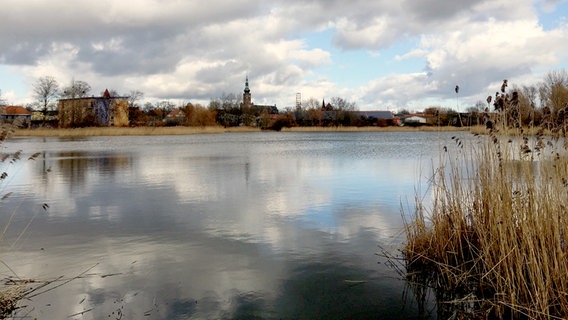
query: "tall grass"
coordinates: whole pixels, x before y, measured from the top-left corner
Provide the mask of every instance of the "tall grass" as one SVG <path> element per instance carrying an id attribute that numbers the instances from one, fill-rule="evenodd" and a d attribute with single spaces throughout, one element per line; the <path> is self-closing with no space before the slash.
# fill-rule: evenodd
<path id="1" fill-rule="evenodd" d="M 75 137 L 100 136 L 135 136 L 168 135 L 211 134 L 219 133 L 238 132 L 261 132 L 261 128 L 244 126 L 234 127 L 208 126 L 199 127 L 179 126 L 173 127 L 97 127 L 75 128 L 48 128 L 26 129 L 15 129 L 14 136 L 38 136 Z M 392 127 L 300 127 L 282 128 L 282 132 L 368 132 L 377 131 L 381 132 L 386 131 L 454 131 L 469 130 L 468 128 L 424 126 L 422 127 Z"/>
<path id="2" fill-rule="evenodd" d="M 486 135 L 476 135 L 466 141 L 455 139 L 441 153 L 440 165 L 435 168 L 431 182 L 432 204 L 427 206 L 417 195 L 416 211 L 405 223 L 407 242 L 403 249 L 408 280 L 433 288 L 437 296 L 439 311 L 462 317 L 559 318 L 568 318 L 568 159 L 566 151 L 565 137 L 546 137 L 541 129 L 528 136 L 526 130 L 500 126 Z"/>
<path id="3" fill-rule="evenodd" d="M 437 131 L 467 131 L 471 129 L 468 127 L 440 126 L 389 126 L 385 127 L 373 126 L 358 127 L 354 126 L 341 126 L 319 127 L 315 126 L 313 127 L 298 127 L 282 128 L 282 132 L 426 132 Z"/>
<path id="4" fill-rule="evenodd" d="M 226 128 L 219 126 L 191 127 L 182 126 L 176 126 L 172 127 L 96 127 L 74 128 L 49 128 L 27 129 L 17 129 L 14 134 L 17 136 L 37 136 L 76 137 L 99 136 L 138 136 L 161 135 L 178 135 L 201 134 L 214 133 L 237 132 L 253 132 L 260 131 L 260 128 L 244 127 L 234 127 Z"/>

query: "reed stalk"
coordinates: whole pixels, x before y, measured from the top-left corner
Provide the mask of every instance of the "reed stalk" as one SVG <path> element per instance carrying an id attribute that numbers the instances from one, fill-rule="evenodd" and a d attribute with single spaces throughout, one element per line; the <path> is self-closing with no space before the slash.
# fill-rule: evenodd
<path id="1" fill-rule="evenodd" d="M 41 281 L 30 279 L 23 279 L 7 264 L 0 258 L 0 263 L 13 275 L 3 279 L 0 285 L 0 319 L 4 319 L 13 315 L 14 311 L 18 309 L 20 301 L 31 298 L 31 293 L 35 291 L 39 288 L 48 286 L 55 281 Z M 23 160 L 23 152 L 19 150 L 12 153 L 1 153 L 0 160 L 0 211 L 6 219 L 4 225 L 0 226 L 0 243 L 5 242 L 5 236 L 8 230 L 12 227 L 12 223 L 17 213 L 17 209 L 10 212 L 5 212 L 1 202 L 10 196 L 10 192 L 6 192 L 5 188 L 10 181 L 9 169 L 17 162 Z M 17 128 L 21 123 L 23 119 L 16 119 L 13 124 L 5 123 L 0 124 L 0 149 L 4 142 L 13 135 Z M 28 222 L 26 226 L 20 231 L 16 239 L 9 248 L 16 244 L 27 230 L 37 215 L 37 212 Z M 27 160 L 34 160 L 41 154 L 35 153 L 27 158 Z M 43 204 L 43 209 L 46 210 L 48 204 Z"/>
<path id="2" fill-rule="evenodd" d="M 568 318 L 568 214 L 568 159 L 563 138 L 544 137 L 542 129 L 529 138 L 525 130 L 501 127 L 501 131 L 493 130 L 486 136 L 476 136 L 464 142 L 456 138 L 441 154 L 440 165 L 436 167 L 431 181 L 432 205 L 427 208 L 417 196 L 416 212 L 405 223 L 407 242 L 403 249 L 408 279 L 433 288 L 445 306 L 452 305 L 452 314 L 480 317 L 495 316 L 501 318 L 509 315 L 514 318 Z M 514 136 L 515 129 L 520 135 Z"/>

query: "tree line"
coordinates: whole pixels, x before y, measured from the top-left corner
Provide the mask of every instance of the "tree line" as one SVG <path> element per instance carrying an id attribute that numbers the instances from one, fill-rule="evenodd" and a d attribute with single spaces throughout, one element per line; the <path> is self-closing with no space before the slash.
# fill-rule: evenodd
<path id="1" fill-rule="evenodd" d="M 242 95 L 231 93 L 224 93 L 218 98 L 211 99 L 207 106 L 188 102 L 177 105 L 167 100 L 141 103 L 144 93 L 135 89 L 123 94 L 110 90 L 111 97 L 120 97 L 128 100 L 128 115 L 130 126 L 166 126 L 170 125 L 205 126 L 217 125 L 226 126 L 251 126 L 276 129 L 293 126 L 383 126 L 395 124 L 382 120 L 365 118 L 356 113 L 357 104 L 340 97 L 333 97 L 327 101 L 310 98 L 301 102 L 294 108 L 279 110 L 265 106 L 256 106 L 249 108 L 242 108 Z M 421 112 L 430 116 L 429 125 L 469 125 L 484 124 L 489 118 L 491 113 L 504 113 L 517 126 L 541 125 L 546 123 L 564 121 L 568 116 L 568 73 L 564 70 L 547 72 L 542 81 L 534 85 L 512 86 L 505 80 L 501 91 L 489 95 L 484 101 L 480 100 L 474 105 L 467 108 L 465 113 L 438 106 L 427 107 Z M 31 111 L 40 111 L 45 115 L 49 113 L 56 113 L 58 99 L 83 98 L 93 96 L 92 88 L 87 82 L 73 79 L 67 86 L 61 86 L 52 76 L 45 76 L 37 79 L 32 88 L 35 102 L 25 107 Z M 411 113 L 406 109 L 402 109 L 395 115 L 402 118 Z M 0 89 L 0 105 L 8 105 L 3 97 Z M 179 111 L 172 117 L 173 110 Z"/>

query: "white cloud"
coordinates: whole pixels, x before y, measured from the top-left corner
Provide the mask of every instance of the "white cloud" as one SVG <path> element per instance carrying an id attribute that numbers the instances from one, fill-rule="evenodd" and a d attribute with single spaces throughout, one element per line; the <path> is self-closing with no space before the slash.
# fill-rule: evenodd
<path id="1" fill-rule="evenodd" d="M 336 28 L 337 35 L 336 42 L 338 45 L 346 48 L 385 47 L 393 43 L 397 38 L 398 34 L 390 31 L 389 27 L 393 24 L 389 22 L 387 17 L 377 17 L 368 24 L 361 26 L 358 22 L 346 18 L 342 18 L 337 21 Z"/>
<path id="2" fill-rule="evenodd" d="M 426 56 L 428 52 L 426 50 L 420 49 L 415 49 L 411 51 L 410 52 L 395 56 L 395 60 L 400 61 L 408 59 L 417 58 L 421 58 Z"/>
<path id="3" fill-rule="evenodd" d="M 538 16 L 540 10 L 552 13 L 565 7 L 565 1 L 545 0 L 519 0 L 513 5 L 507 0 L 455 1 L 451 3 L 436 1 L 356 1 L 347 6 L 342 1 L 296 1 L 292 2 L 249 0 L 242 2 L 212 0 L 205 4 L 196 2 L 140 0 L 126 2 L 81 0 L 72 2 L 39 0 L 27 1 L 6 0 L 0 27 L 0 65 L 19 71 L 30 87 L 36 78 L 48 74 L 65 84 L 73 78 L 89 82 L 95 92 L 110 88 L 123 92 L 142 90 L 148 99 L 172 99 L 208 101 L 224 92 L 241 93 L 245 74 L 250 74 L 254 100 L 276 103 L 280 107 L 292 105 L 297 91 L 305 97 L 344 96 L 362 99 L 356 103 L 362 108 L 387 103 L 401 105 L 427 99 L 447 100 L 453 97 L 451 89 L 457 81 L 463 84 L 464 103 L 485 95 L 486 87 L 497 78 L 535 78 L 534 73 L 566 66 L 568 29 L 565 18 L 558 18 L 557 27 L 544 30 Z M 401 62 L 415 58 L 425 59 L 413 70 L 382 72 L 379 67 L 365 86 L 342 87 L 329 70 L 338 73 L 344 62 L 339 60 L 340 52 L 367 51 L 380 63 Z M 20 88 L 0 75 L 2 92 L 30 92 Z M 391 55 L 385 53 L 410 40 L 413 44 Z M 16 102 L 31 100 L 29 96 L 12 97 Z M 330 38 L 313 39 L 314 32 Z M 401 83 L 405 85 L 406 92 L 397 91 Z"/>
<path id="4" fill-rule="evenodd" d="M 362 88 L 362 98 L 366 101 L 376 101 L 377 105 L 384 105 L 396 107 L 404 107 L 416 97 L 423 97 L 428 96 L 431 92 L 437 88 L 438 83 L 430 79 L 426 73 L 423 72 L 419 73 L 393 75 L 374 80 L 368 83 L 368 85 Z"/>

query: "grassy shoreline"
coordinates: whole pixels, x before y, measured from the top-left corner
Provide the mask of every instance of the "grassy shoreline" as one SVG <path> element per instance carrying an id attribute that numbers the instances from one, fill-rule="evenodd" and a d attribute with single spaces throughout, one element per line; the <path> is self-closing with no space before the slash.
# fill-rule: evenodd
<path id="1" fill-rule="evenodd" d="M 99 127 L 77 128 L 49 128 L 27 129 L 18 129 L 14 132 L 14 136 L 25 137 L 73 137 L 96 136 L 139 136 L 162 135 L 180 135 L 203 134 L 216 134 L 236 132 L 261 132 L 261 129 L 252 127 L 223 127 L 219 126 L 197 127 L 190 127 L 179 126 L 175 127 Z M 470 130 L 470 128 L 444 127 L 430 127 L 424 126 L 422 127 L 301 127 L 283 128 L 281 132 L 415 132 L 438 131 L 461 131 Z"/>

